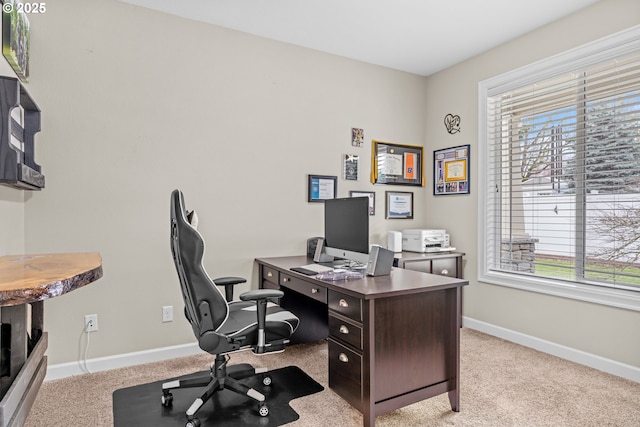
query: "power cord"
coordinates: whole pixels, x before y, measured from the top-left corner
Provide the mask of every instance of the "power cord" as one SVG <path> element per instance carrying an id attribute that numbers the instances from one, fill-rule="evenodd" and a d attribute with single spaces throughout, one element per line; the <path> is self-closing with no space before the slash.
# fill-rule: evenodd
<path id="1" fill-rule="evenodd" d="M 89 326 L 90 326 L 91 322 L 87 322 L 84 327 L 82 332 L 80 336 L 80 341 L 82 341 L 82 336 L 86 334 L 86 341 L 85 346 L 84 353 L 80 362 L 80 368 L 86 373 L 92 373 L 92 371 L 88 368 L 87 363 L 87 357 L 90 345 L 90 337 L 91 331 L 88 330 Z"/>

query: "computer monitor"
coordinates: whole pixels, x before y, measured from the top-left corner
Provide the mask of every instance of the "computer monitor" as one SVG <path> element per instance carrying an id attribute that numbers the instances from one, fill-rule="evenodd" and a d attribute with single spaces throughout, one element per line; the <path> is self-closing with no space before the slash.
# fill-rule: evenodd
<path id="1" fill-rule="evenodd" d="M 335 257 L 349 260 L 364 264 L 368 263 L 369 243 L 369 197 L 357 197 L 355 198 L 347 198 L 329 199 L 324 201 L 324 226 L 325 234 L 324 249 L 326 254 Z"/>

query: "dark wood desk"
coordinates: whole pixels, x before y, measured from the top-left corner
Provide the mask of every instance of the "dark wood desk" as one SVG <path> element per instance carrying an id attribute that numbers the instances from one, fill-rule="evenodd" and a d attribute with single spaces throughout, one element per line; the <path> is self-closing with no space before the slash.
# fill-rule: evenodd
<path id="1" fill-rule="evenodd" d="M 459 342 L 461 289 L 468 281 L 409 270 L 394 268 L 389 276 L 367 277 L 361 279 L 335 282 L 323 281 L 291 271 L 290 268 L 312 263 L 306 256 L 255 259 L 259 266 L 260 286 L 264 288 L 280 289 L 285 293 L 280 304 L 301 318 L 300 326 L 293 337 L 296 343 L 328 338 L 329 358 L 329 387 L 363 413 L 363 426 L 374 426 L 376 416 L 446 392 L 453 411 L 460 411 L 459 356 Z"/>
<path id="2" fill-rule="evenodd" d="M 0 427 L 11 426 L 22 426 L 34 401 L 40 386 L 46 374 L 47 360 L 45 353 L 48 344 L 47 335 L 43 328 L 44 315 L 43 300 L 65 294 L 96 280 L 102 276 L 101 256 L 97 253 L 68 253 L 63 254 L 14 255 L 0 257 L 0 318 L 2 325 L 0 332 L 1 339 L 0 380 Z"/>

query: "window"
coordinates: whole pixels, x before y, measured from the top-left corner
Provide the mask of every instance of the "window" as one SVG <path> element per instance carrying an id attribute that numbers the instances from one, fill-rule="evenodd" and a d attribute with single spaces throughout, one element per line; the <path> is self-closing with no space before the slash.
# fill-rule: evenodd
<path id="1" fill-rule="evenodd" d="M 479 238 L 479 280 L 640 310 L 640 26 L 588 45 L 480 83 L 479 87 L 481 174 Z"/>

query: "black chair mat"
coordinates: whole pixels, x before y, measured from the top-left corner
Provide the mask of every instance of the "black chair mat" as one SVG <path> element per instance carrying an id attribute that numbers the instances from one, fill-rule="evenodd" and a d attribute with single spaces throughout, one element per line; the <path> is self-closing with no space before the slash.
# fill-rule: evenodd
<path id="1" fill-rule="evenodd" d="M 211 426 L 279 426 L 299 419 L 299 415 L 290 407 L 289 402 L 294 399 L 322 391 L 324 388 L 295 365 L 271 371 L 272 383 L 269 387 L 262 384 L 262 375 L 260 374 L 243 380 L 244 383 L 265 395 L 270 414 L 262 418 L 257 412 L 258 404 L 253 399 L 225 390 L 218 391 L 198 412 L 197 416 L 200 420 L 202 427 Z M 136 426 L 145 427 L 183 426 L 186 422 L 185 411 L 202 392 L 202 388 L 173 390 L 173 405 L 167 409 L 161 405 L 162 384 L 173 379 L 169 379 L 116 390 L 113 394 L 114 427 Z M 190 374 L 175 379 L 186 379 L 196 374 Z"/>

